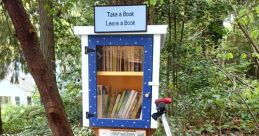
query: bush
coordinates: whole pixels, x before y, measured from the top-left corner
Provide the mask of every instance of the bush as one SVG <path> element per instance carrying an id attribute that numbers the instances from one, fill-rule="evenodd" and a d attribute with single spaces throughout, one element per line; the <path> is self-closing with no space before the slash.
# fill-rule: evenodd
<path id="1" fill-rule="evenodd" d="M 5 133 L 8 134 L 15 134 L 23 132 L 27 132 L 27 131 L 34 135 L 37 133 L 39 135 L 46 134 L 44 133 L 49 132 L 49 130 L 47 126 L 46 118 L 45 116 L 43 107 L 38 105 L 31 105 L 27 106 L 21 105 L 23 106 L 10 105 L 6 105 L 3 109 L 2 120 L 3 118 L 3 128 Z"/>

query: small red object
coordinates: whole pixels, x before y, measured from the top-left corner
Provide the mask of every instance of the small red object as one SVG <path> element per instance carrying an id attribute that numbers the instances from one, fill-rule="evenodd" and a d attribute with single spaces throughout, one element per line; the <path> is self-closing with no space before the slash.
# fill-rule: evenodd
<path id="1" fill-rule="evenodd" d="M 170 98 L 162 98 L 160 99 L 156 99 L 155 102 L 157 105 L 161 103 L 162 102 L 166 104 L 170 104 L 172 101 L 172 99 Z"/>

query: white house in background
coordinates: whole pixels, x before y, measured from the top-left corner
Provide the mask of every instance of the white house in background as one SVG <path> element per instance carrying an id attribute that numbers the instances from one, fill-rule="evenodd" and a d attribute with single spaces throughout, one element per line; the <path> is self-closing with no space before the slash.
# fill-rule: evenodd
<path id="1" fill-rule="evenodd" d="M 31 100 L 32 93 L 35 89 L 35 84 L 31 76 L 29 75 L 24 75 L 23 77 L 19 78 L 19 84 L 13 84 L 9 81 L 5 79 L 1 81 L 0 82 L 0 99 L 1 105 L 7 104 L 10 103 L 18 105 L 26 104 L 30 104 L 32 99 Z"/>

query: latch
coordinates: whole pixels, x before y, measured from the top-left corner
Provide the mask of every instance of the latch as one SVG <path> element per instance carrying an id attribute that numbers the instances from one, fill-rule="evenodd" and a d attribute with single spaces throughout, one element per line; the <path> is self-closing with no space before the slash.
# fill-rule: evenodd
<path id="1" fill-rule="evenodd" d="M 90 119 L 91 117 L 95 117 L 95 114 L 91 114 L 90 112 L 86 112 L 86 119 Z"/>
<path id="2" fill-rule="evenodd" d="M 95 52 L 96 50 L 92 48 L 90 48 L 87 46 L 85 46 L 85 54 L 87 54 L 91 52 Z"/>
<path id="3" fill-rule="evenodd" d="M 159 83 L 157 82 L 148 82 L 148 85 L 151 86 L 159 86 Z"/>

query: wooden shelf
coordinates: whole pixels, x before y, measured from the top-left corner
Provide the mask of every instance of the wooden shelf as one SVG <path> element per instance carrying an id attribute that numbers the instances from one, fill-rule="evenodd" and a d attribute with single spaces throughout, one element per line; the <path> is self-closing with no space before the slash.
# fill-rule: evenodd
<path id="1" fill-rule="evenodd" d="M 133 72 L 129 71 L 123 72 L 109 71 L 99 71 L 98 73 L 97 71 L 97 76 L 143 76 L 143 72 Z"/>

